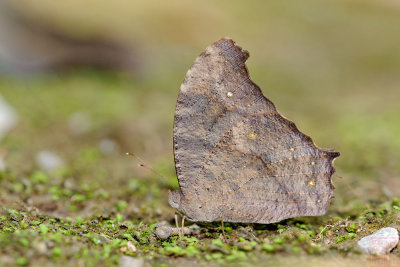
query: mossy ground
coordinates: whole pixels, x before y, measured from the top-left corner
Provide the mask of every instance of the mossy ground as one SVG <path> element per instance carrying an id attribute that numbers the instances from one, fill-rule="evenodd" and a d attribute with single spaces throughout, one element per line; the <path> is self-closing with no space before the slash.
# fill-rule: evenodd
<path id="1" fill-rule="evenodd" d="M 154 135 L 170 134 L 169 130 L 172 123 L 172 116 L 163 127 L 159 119 L 155 119 L 150 131 L 146 127 L 151 119 L 139 117 L 146 116 L 164 118 L 162 108 L 168 110 L 172 115 L 174 98 L 166 95 L 165 99 L 170 99 L 171 105 L 152 103 L 152 113 L 140 113 L 154 93 L 150 90 L 145 93 L 128 88 L 136 82 L 128 77 L 103 73 L 99 76 L 84 71 L 70 74 L 58 79 L 51 77 L 42 77 L 30 82 L 31 89 L 21 89 L 18 80 L 3 82 L 3 87 L 16 87 L 1 93 L 19 110 L 20 124 L 4 141 L 9 167 L 0 177 L 0 198 L 2 205 L 0 220 L 0 253 L 1 264 L 34 265 L 116 265 L 123 254 L 142 257 L 151 265 L 176 264 L 182 261 L 189 261 L 195 264 L 217 263 L 248 264 L 260 263 L 277 264 L 294 257 L 310 257 L 329 262 L 351 258 L 359 262 L 363 258 L 355 249 L 355 243 L 361 237 L 383 227 L 400 223 L 398 198 L 385 196 L 373 177 L 379 169 L 367 164 L 360 154 L 358 160 L 370 168 L 363 168 L 338 162 L 340 175 L 347 177 L 342 179 L 334 178 L 338 188 L 329 213 L 323 217 L 296 218 L 269 225 L 225 224 L 227 240 L 223 240 L 220 223 L 198 224 L 201 228 L 192 236 L 179 238 L 175 236 L 163 241 L 156 238 L 154 231 L 155 223 L 165 220 L 174 225 L 174 210 L 167 205 L 167 191 L 177 187 L 171 151 L 155 148 L 165 153 L 149 159 L 154 168 L 167 177 L 159 177 L 147 170 L 137 166 L 138 162 L 124 155 L 125 151 L 143 151 L 144 159 L 149 157 L 142 145 L 154 139 Z M 41 171 L 35 163 L 35 152 L 42 149 L 49 149 L 61 155 L 66 164 L 63 168 L 50 172 Z M 85 134 L 73 135 L 68 131 L 68 118 L 77 111 L 89 112 L 92 126 Z M 358 193 L 351 192 L 340 180 L 348 178 L 345 168 L 350 168 L 349 175 L 362 177 L 377 187 L 373 195 L 358 197 L 370 187 L 355 188 Z M 112 138 L 117 141 L 118 147 L 112 154 L 103 155 L 98 145 L 102 138 Z M 134 253 L 124 248 L 129 240 L 138 250 Z M 84 92 L 78 88 L 83 82 L 87 85 Z M 392 256 L 399 257 L 397 249 Z"/>
<path id="2" fill-rule="evenodd" d="M 146 265 L 243 265 L 366 266 L 371 263 L 396 265 L 400 260 L 399 250 L 395 249 L 389 258 L 370 258 L 357 252 L 354 245 L 360 238 L 383 227 L 400 225 L 399 213 L 400 179 L 400 140 L 399 71 L 400 67 L 398 26 L 400 10 L 390 1 L 329 1 L 329 6 L 310 0 L 298 5 L 286 5 L 281 1 L 269 1 L 261 6 L 257 3 L 222 2 L 218 4 L 208 1 L 203 5 L 178 3 L 152 5 L 143 0 L 143 9 L 158 11 L 135 16 L 126 13 L 139 11 L 125 7 L 127 1 L 117 1 L 120 11 L 133 21 L 115 20 L 114 30 L 144 47 L 146 61 L 140 73 L 133 76 L 89 70 L 27 76 L 0 76 L 0 93 L 17 111 L 19 118 L 18 126 L 2 140 L 0 155 L 4 156 L 9 168 L 0 174 L 0 265 L 64 266 L 117 265 L 124 254 L 144 258 Z M 342 154 L 335 162 L 337 171 L 333 178 L 336 189 L 328 214 L 320 217 L 296 218 L 269 225 L 225 224 L 227 240 L 223 241 L 220 223 L 198 224 L 201 228 L 194 235 L 180 238 L 175 236 L 163 241 L 155 238 L 154 229 L 156 222 L 166 221 L 174 225 L 174 210 L 167 204 L 167 191 L 178 187 L 174 168 L 172 148 L 172 130 L 174 109 L 179 86 L 188 67 L 205 46 L 225 35 L 232 37 L 251 54 L 248 65 L 252 78 L 275 104 L 280 112 L 293 121 L 320 146 L 334 148 Z M 44 172 L 35 162 L 36 153 L 42 150 L 52 150 L 64 160 L 64 166 L 56 171 Z M 45 19 L 69 25 L 79 23 L 81 34 L 84 30 L 85 9 L 81 9 L 73 18 L 61 15 L 74 7 L 67 5 Z M 91 126 L 78 134 L 71 131 L 70 119 L 77 114 L 84 114 Z M 135 152 L 166 177 L 159 177 L 126 156 L 124 152 Z M 100 23 L 86 29 L 100 28 L 113 22 L 110 12 L 100 12 L 96 3 L 97 16 L 104 15 Z M 98 144 L 105 138 L 115 141 L 116 148 L 112 153 L 104 154 Z M 43 5 L 31 11 L 39 13 L 55 7 L 53 1 L 41 0 Z M 129 241 L 137 248 L 136 252 L 126 249 Z M 147 17 L 147 28 L 139 23 Z M 202 13 L 207 21 L 194 15 Z M 98 17 L 90 16 L 89 24 Z"/>
<path id="3" fill-rule="evenodd" d="M 339 261 L 346 257 L 353 258 L 351 265 L 366 259 L 356 250 L 355 243 L 360 237 L 386 226 L 395 226 L 400 224 L 400 211 L 398 199 L 374 205 L 356 207 L 350 212 L 340 213 L 331 211 L 330 216 L 290 219 L 277 224 L 263 225 L 225 224 L 226 241 L 223 237 L 220 223 L 199 224 L 200 228 L 191 236 L 180 237 L 175 235 L 166 240 L 158 240 L 154 234 L 155 223 L 166 217 L 172 225 L 172 213 L 163 215 L 157 209 L 164 208 L 161 200 L 163 194 L 159 194 L 158 201 L 150 198 L 144 184 L 140 184 L 137 188 L 128 187 L 115 196 L 110 190 L 90 187 L 82 187 L 66 186 L 66 178 L 56 177 L 37 172 L 26 178 L 17 178 L 8 173 L 4 173 L 1 180 L 3 206 L 0 217 L 0 257 L 2 265 L 65 265 L 106 266 L 118 264 L 122 254 L 144 258 L 147 263 L 156 266 L 175 264 L 183 259 L 198 265 L 213 263 L 246 265 L 281 262 L 284 257 L 312 257 L 324 262 L 324 257 L 330 258 L 334 256 Z M 78 214 L 89 204 L 93 212 L 84 216 L 62 216 L 57 214 Z M 35 203 L 27 204 L 37 195 L 45 196 L 38 209 Z M 137 207 L 132 202 L 132 195 L 141 198 L 148 198 Z M 8 194 L 17 194 L 23 198 L 15 201 L 9 201 Z M 400 252 L 396 248 L 388 262 L 398 259 Z M 136 247 L 136 251 L 126 250 L 129 241 Z M 49 179 L 59 180 L 49 184 Z"/>

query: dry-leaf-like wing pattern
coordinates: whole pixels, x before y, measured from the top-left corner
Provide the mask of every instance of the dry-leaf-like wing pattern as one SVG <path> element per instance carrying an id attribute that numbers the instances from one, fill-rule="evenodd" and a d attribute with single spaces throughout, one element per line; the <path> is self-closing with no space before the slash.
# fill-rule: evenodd
<path id="1" fill-rule="evenodd" d="M 338 152 L 323 150 L 315 146 L 310 137 L 300 132 L 294 124 L 280 115 L 271 101 L 264 97 L 259 87 L 250 79 L 245 63 L 250 54 L 238 46 L 230 39 L 221 39 L 208 47 L 196 60 L 187 73 L 180 89 L 176 107 L 174 127 L 174 150 L 176 169 L 180 190 L 169 193 L 169 203 L 193 221 L 217 221 L 222 219 L 229 222 L 268 223 L 277 222 L 290 217 L 323 215 L 327 211 L 330 200 L 333 196 L 333 186 L 330 179 L 334 171 L 333 160 L 339 156 Z"/>

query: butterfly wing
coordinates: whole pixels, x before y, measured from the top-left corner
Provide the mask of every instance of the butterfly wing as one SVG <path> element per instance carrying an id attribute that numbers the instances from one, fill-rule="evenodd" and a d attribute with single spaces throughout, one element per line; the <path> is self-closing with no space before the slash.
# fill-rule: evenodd
<path id="1" fill-rule="evenodd" d="M 176 108 L 174 127 L 174 149 L 176 169 L 181 190 L 169 195 L 170 204 L 195 221 L 211 221 L 220 220 L 238 222 L 268 223 L 295 216 L 318 215 L 325 213 L 333 194 L 330 179 L 333 172 L 332 160 L 340 154 L 336 152 L 324 151 L 316 147 L 310 138 L 299 131 L 294 124 L 281 116 L 276 110 L 272 102 L 264 97 L 259 87 L 251 81 L 245 63 L 249 54 L 229 39 L 221 39 L 207 48 L 197 59 L 188 72 L 181 87 Z"/>

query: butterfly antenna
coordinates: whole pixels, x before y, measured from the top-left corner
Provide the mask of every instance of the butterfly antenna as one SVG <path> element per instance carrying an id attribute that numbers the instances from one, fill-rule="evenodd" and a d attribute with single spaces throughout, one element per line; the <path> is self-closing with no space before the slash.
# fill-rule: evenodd
<path id="1" fill-rule="evenodd" d="M 126 155 L 131 156 L 135 158 L 140 162 L 139 166 L 143 167 L 151 171 L 159 176 L 164 179 L 167 180 L 167 178 L 163 175 L 157 171 L 152 167 L 149 165 L 142 159 L 136 155 L 132 153 L 128 152 L 127 151 Z"/>
<path id="2" fill-rule="evenodd" d="M 347 186 L 358 199 L 362 205 L 366 205 L 365 204 L 361 197 L 354 189 L 343 177 L 336 175 L 336 177 L 340 178 L 343 183 Z"/>

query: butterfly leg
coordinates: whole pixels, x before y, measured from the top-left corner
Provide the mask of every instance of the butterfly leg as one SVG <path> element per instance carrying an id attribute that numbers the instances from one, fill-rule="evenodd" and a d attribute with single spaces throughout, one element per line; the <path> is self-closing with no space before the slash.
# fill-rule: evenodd
<path id="1" fill-rule="evenodd" d="M 178 221 L 178 216 L 175 212 L 175 220 L 176 228 L 178 229 L 179 228 Z"/>
<path id="2" fill-rule="evenodd" d="M 183 216 L 181 222 L 181 237 L 184 236 L 184 226 L 185 216 Z"/>
<path id="3" fill-rule="evenodd" d="M 225 243 L 227 240 L 224 228 L 224 223 L 222 215 L 221 217 L 221 226 L 223 234 L 224 240 Z"/>
<path id="4" fill-rule="evenodd" d="M 180 231 L 179 231 L 178 216 L 175 212 L 175 220 L 176 228 L 179 234 L 180 238 L 182 237 L 183 232 L 183 227 L 182 225 L 182 230 Z M 182 222 L 183 224 L 183 219 L 185 218 L 182 218 Z"/>

